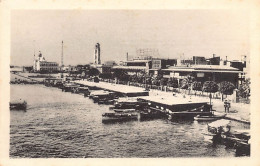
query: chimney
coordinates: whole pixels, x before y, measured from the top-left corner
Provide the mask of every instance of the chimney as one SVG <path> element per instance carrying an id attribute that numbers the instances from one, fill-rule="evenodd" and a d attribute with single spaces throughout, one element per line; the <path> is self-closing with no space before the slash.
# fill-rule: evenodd
<path id="1" fill-rule="evenodd" d="M 128 62 L 128 51 L 126 55 L 126 59 Z"/>
<path id="2" fill-rule="evenodd" d="M 215 58 L 215 54 L 213 54 L 213 58 Z"/>

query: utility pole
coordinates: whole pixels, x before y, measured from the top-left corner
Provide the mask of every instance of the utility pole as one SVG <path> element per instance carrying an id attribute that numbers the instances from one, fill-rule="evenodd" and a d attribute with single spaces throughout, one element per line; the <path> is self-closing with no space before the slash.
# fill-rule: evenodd
<path id="1" fill-rule="evenodd" d="M 61 60 L 61 67 L 63 67 L 63 40 L 62 42 L 62 47 Z"/>
<path id="2" fill-rule="evenodd" d="M 61 78 L 63 78 L 63 65 L 64 67 L 63 62 L 63 39 L 62 41 L 62 46 L 61 59 L 61 66 L 60 70 L 61 74 Z"/>

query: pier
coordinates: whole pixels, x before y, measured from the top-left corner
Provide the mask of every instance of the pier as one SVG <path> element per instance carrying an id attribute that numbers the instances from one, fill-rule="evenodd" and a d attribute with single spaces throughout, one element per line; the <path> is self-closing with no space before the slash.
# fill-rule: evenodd
<path id="1" fill-rule="evenodd" d="M 129 97 L 145 96 L 149 96 L 149 92 L 136 87 L 129 86 L 118 84 L 112 84 L 103 82 L 95 83 L 97 82 L 92 82 L 84 80 L 79 80 L 75 81 L 70 81 L 77 84 L 86 86 L 92 88 L 101 89 L 113 92 L 118 93 L 124 96 Z"/>

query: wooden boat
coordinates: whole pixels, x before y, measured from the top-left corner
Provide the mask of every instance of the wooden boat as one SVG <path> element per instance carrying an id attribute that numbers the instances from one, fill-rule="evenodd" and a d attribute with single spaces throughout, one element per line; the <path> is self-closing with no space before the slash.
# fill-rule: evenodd
<path id="1" fill-rule="evenodd" d="M 201 106 L 196 105 L 199 107 L 194 107 L 194 106 L 187 110 L 183 111 L 172 111 L 170 110 L 166 113 L 169 114 L 168 117 L 169 120 L 178 119 L 194 119 L 194 117 L 199 115 L 202 116 L 210 116 L 213 114 L 208 110 L 208 106 L 209 107 L 211 106 L 206 103 L 205 105 L 199 105 Z"/>
<path id="2" fill-rule="evenodd" d="M 92 99 L 93 99 L 94 103 L 105 104 L 107 101 L 107 104 L 109 100 L 114 100 L 114 93 L 112 92 L 106 92 L 102 93 L 99 94 L 95 95 L 94 95 Z"/>
<path id="3" fill-rule="evenodd" d="M 75 89 L 75 93 L 80 93 L 84 94 L 85 97 L 89 95 L 90 93 L 89 88 L 87 87 L 78 87 Z"/>
<path id="4" fill-rule="evenodd" d="M 230 125 L 231 121 L 229 120 L 222 119 L 215 121 L 208 124 L 207 125 L 207 131 L 208 129 L 207 133 L 203 133 L 204 137 L 204 139 L 208 141 L 212 141 L 215 145 L 215 143 L 221 143 L 219 142 L 223 141 L 223 135 L 224 135 L 230 132 L 231 127 Z"/>
<path id="5" fill-rule="evenodd" d="M 138 114 L 134 113 L 105 113 L 103 114 L 102 115 L 102 122 L 121 121 L 133 120 L 137 120 L 138 118 Z"/>
<path id="6" fill-rule="evenodd" d="M 227 114 L 223 114 L 215 112 L 216 113 L 212 113 L 212 115 L 205 116 L 201 115 L 198 115 L 194 117 L 194 120 L 199 121 L 211 121 L 221 119 L 225 117 L 226 115 Z"/>
<path id="7" fill-rule="evenodd" d="M 102 90 L 92 90 L 89 95 L 89 98 L 92 99 L 93 99 L 94 96 L 102 94 L 108 94 L 108 91 Z"/>
<path id="8" fill-rule="evenodd" d="M 225 146 L 231 148 L 235 148 L 236 150 L 236 156 L 246 156 L 250 155 L 250 138 L 251 140 L 250 131 L 248 130 L 234 130 L 222 136 L 223 140 L 224 139 Z"/>
<path id="9" fill-rule="evenodd" d="M 75 88 L 78 88 L 80 86 L 73 83 L 65 83 L 63 86 L 62 91 L 69 92 L 73 92 Z"/>
<path id="10" fill-rule="evenodd" d="M 113 110 L 117 113 L 129 113 L 136 112 L 136 109 L 115 109 Z"/>
<path id="11" fill-rule="evenodd" d="M 140 120 L 153 119 L 161 118 L 165 118 L 167 117 L 166 114 L 161 111 L 161 110 L 153 108 L 150 108 L 146 109 L 140 112 Z"/>
<path id="12" fill-rule="evenodd" d="M 106 99 L 100 99 L 98 100 L 98 104 L 102 104 L 113 105 L 114 104 L 114 100 L 112 99 L 104 98 Z"/>
<path id="13" fill-rule="evenodd" d="M 145 109 L 143 108 L 147 106 L 147 102 L 139 101 L 138 98 L 134 97 L 128 98 L 128 97 L 126 98 L 121 98 L 116 101 L 115 100 L 114 108 L 117 109 L 136 109 L 140 110 Z"/>
<path id="14" fill-rule="evenodd" d="M 21 102 L 23 101 L 17 101 L 15 102 L 10 102 L 9 106 L 10 110 L 24 110 L 24 112 L 27 108 L 27 102 L 25 101 Z"/>

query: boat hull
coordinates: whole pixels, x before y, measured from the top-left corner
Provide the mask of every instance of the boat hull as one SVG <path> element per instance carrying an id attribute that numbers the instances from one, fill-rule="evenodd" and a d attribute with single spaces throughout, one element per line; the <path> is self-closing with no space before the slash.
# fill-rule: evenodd
<path id="1" fill-rule="evenodd" d="M 114 113 L 110 113 L 108 114 L 103 114 L 102 117 L 102 121 L 103 123 L 108 122 L 116 122 L 134 120 L 138 120 L 138 115 L 136 114 L 125 114 L 127 113 L 123 114 Z"/>

